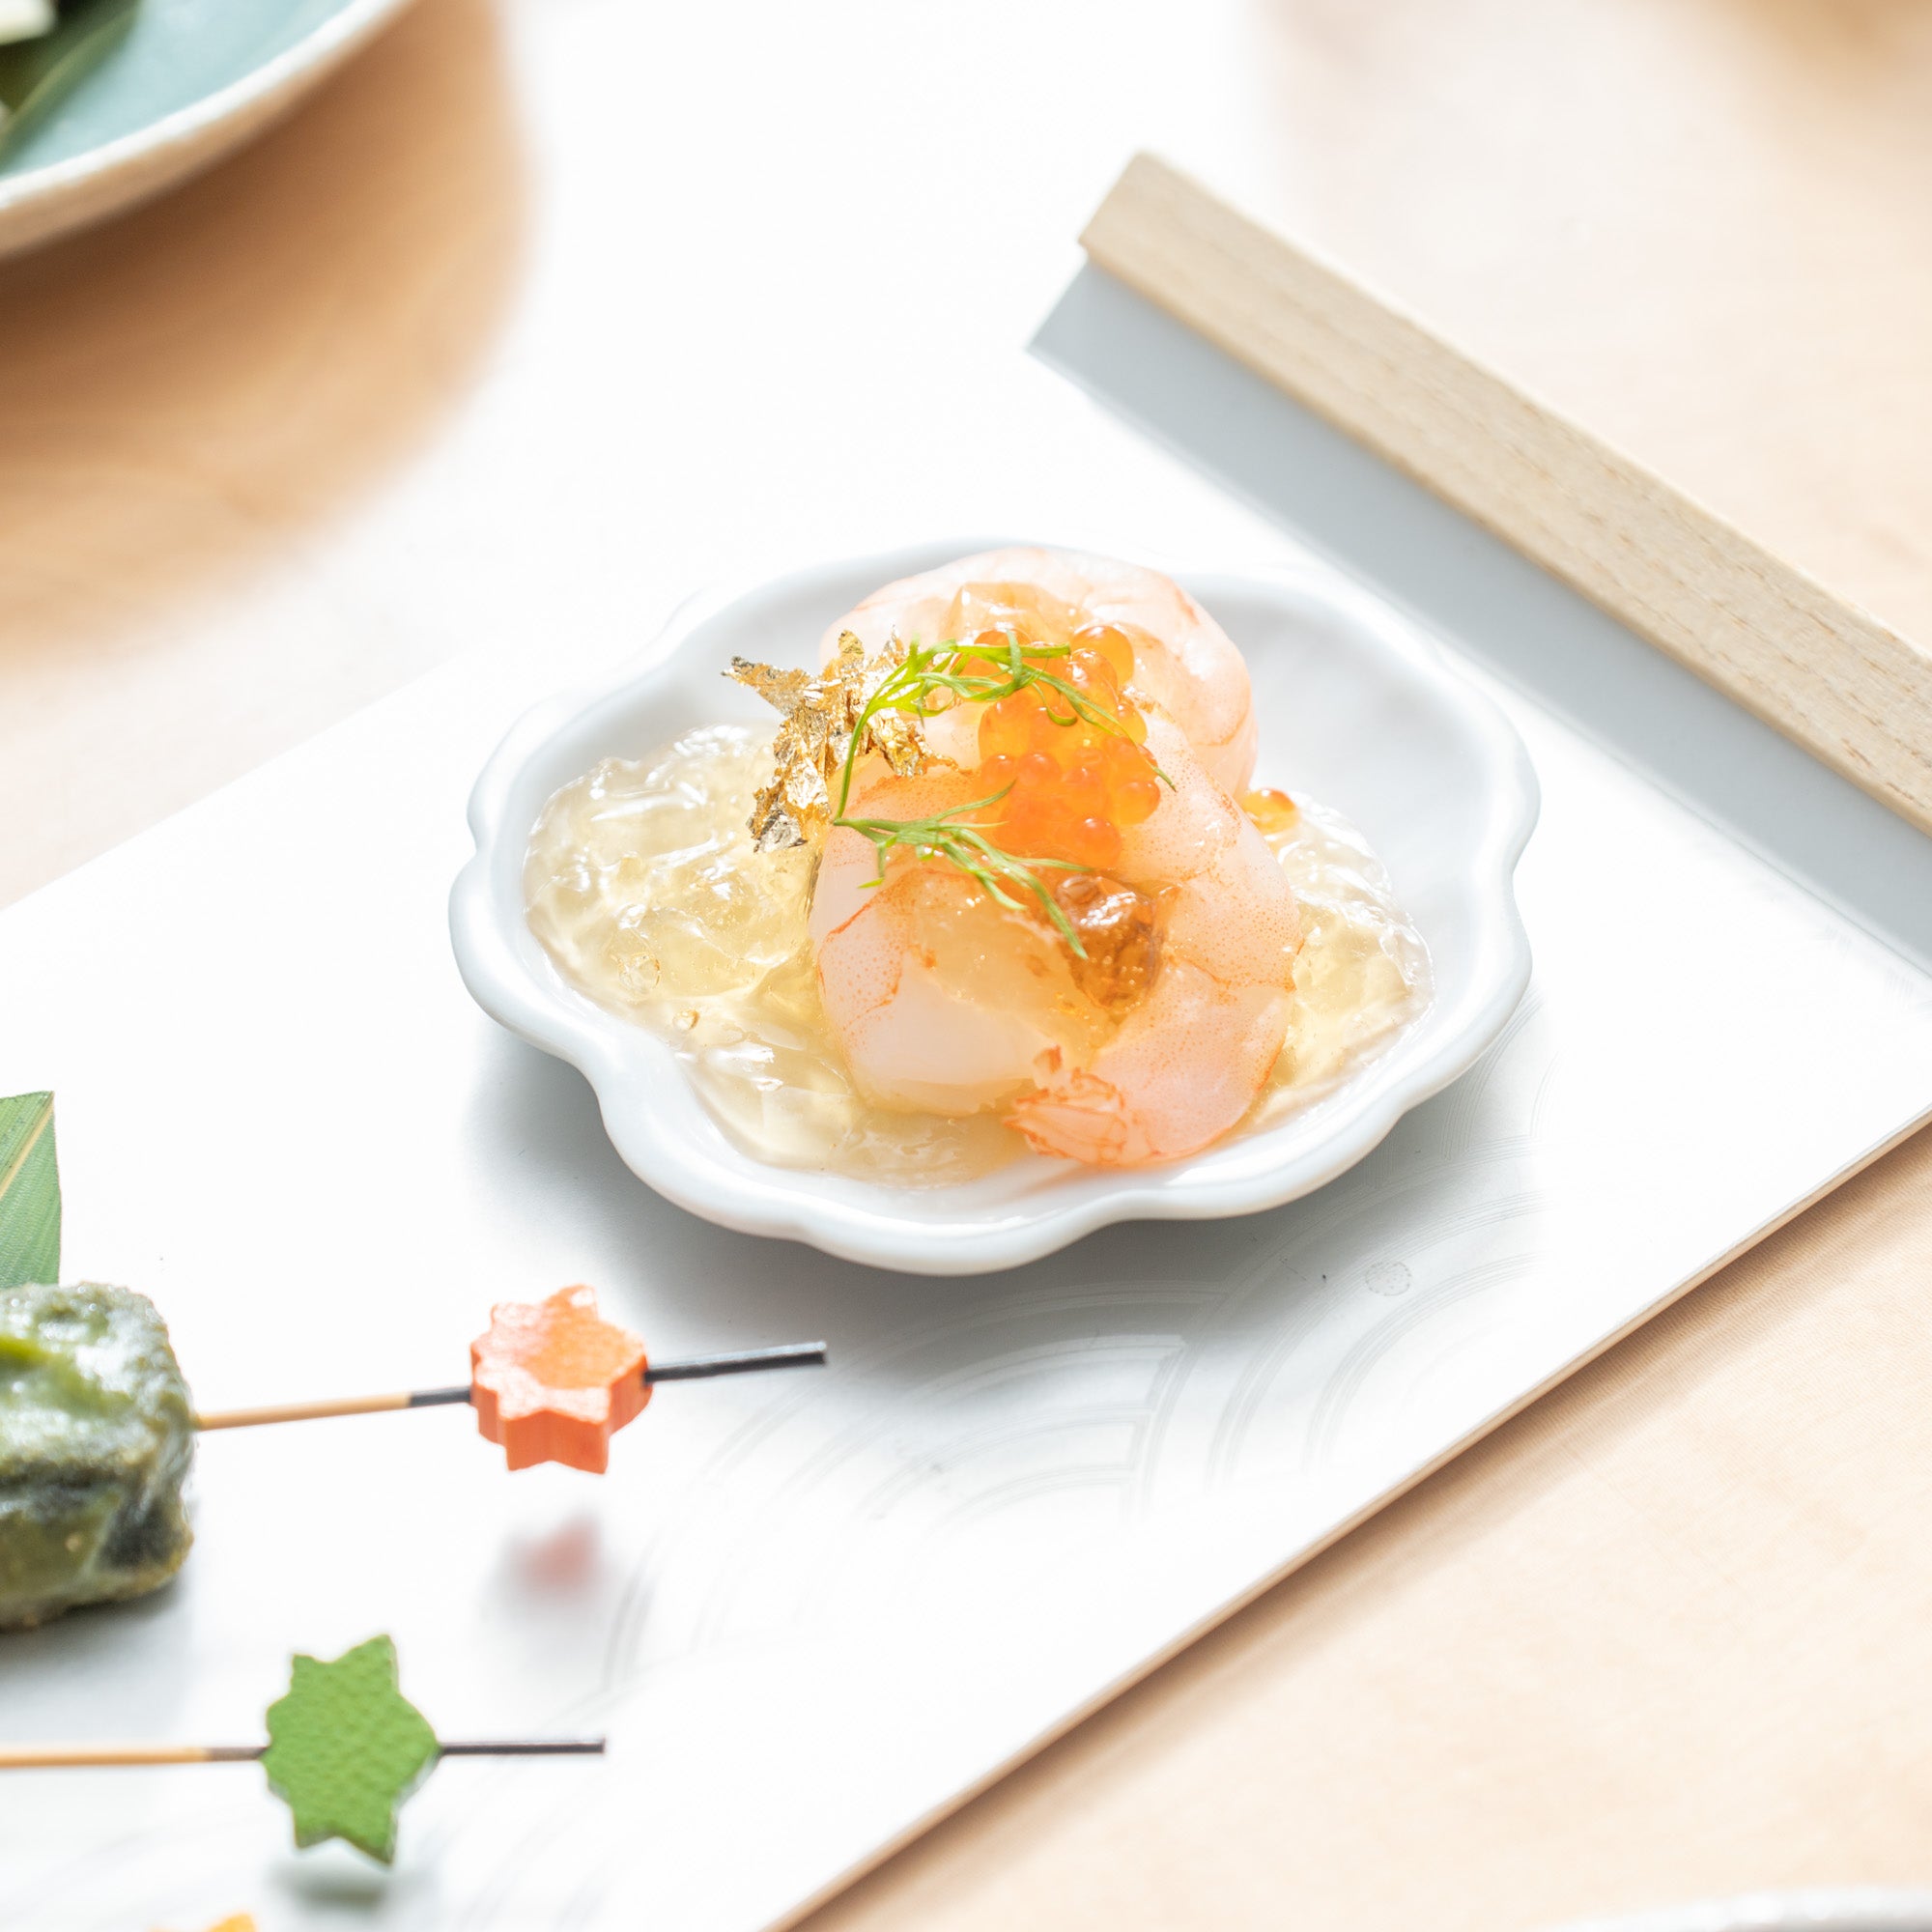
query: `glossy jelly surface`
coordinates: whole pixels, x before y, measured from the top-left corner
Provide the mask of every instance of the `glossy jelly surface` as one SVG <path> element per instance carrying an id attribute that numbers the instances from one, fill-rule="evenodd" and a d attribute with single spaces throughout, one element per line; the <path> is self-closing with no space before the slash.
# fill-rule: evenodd
<path id="1" fill-rule="evenodd" d="M 752 797 L 770 770 L 769 733 L 722 724 L 694 732 L 641 761 L 609 760 L 553 796 L 533 832 L 524 879 L 531 928 L 568 980 L 600 1005 L 651 1028 L 670 1043 L 707 1109 L 735 1144 L 762 1160 L 909 1186 L 948 1185 L 992 1170 L 1025 1151 L 997 1110 L 955 1116 L 874 1106 L 858 1094 L 825 1024 L 807 929 L 814 857 L 808 849 L 757 854 L 746 826 Z M 1264 793 L 1243 800 L 1303 906 L 1304 941 L 1294 960 L 1288 1042 L 1239 1132 L 1274 1122 L 1318 1098 L 1385 1045 L 1428 1004 L 1429 956 L 1368 845 L 1341 816 L 1307 800 Z M 1076 914 L 1097 933 L 1091 951 L 1109 976 L 1076 983 L 1064 946 L 1031 923 L 1013 919 L 1011 952 L 982 968 L 1067 979 L 1067 1026 L 1084 1034 L 1110 1025 L 1120 999 L 1130 1004 L 1147 951 L 1133 900 L 1096 885 Z M 949 946 L 947 909 L 976 893 L 970 882 L 930 867 L 934 948 Z M 961 918 L 961 931 L 982 932 L 984 921 Z M 1075 757 L 1092 752 L 1062 736 Z"/>
<path id="2" fill-rule="evenodd" d="M 551 799 L 532 836 L 525 880 L 531 927 L 568 980 L 600 1005 L 645 1024 L 668 1040 L 713 1119 L 745 1151 L 779 1165 L 820 1168 L 914 1187 L 948 1184 L 992 1170 L 1023 1151 L 992 1116 L 953 1119 L 891 1112 L 859 1096 L 824 1024 L 807 928 L 813 854 L 805 848 L 760 854 L 746 828 L 752 798 L 770 770 L 771 733 L 722 725 L 695 731 L 643 761 L 609 760 Z"/>

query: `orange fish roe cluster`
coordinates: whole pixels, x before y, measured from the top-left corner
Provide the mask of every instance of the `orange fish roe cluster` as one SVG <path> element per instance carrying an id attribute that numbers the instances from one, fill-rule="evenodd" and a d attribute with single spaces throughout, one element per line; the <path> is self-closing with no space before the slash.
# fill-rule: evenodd
<path id="1" fill-rule="evenodd" d="M 977 775 L 985 794 L 1007 791 L 983 828 L 997 844 L 1016 857 L 1057 859 L 1098 869 L 1110 867 L 1120 857 L 1122 829 L 1145 821 L 1157 808 L 1162 794 L 1154 761 L 1144 748 L 1147 724 L 1123 692 L 1134 666 L 1133 641 L 1120 627 L 1096 623 L 1074 632 L 1069 655 L 1030 655 L 1026 637 L 1019 638 L 1023 660 L 1076 690 L 1092 710 L 1116 723 L 1116 730 L 1080 716 L 1064 692 L 1037 682 L 986 705 L 979 724 L 978 746 L 982 762 Z M 997 673 L 1009 664 L 1009 633 L 986 630 L 972 640 L 986 659 L 961 668 Z"/>

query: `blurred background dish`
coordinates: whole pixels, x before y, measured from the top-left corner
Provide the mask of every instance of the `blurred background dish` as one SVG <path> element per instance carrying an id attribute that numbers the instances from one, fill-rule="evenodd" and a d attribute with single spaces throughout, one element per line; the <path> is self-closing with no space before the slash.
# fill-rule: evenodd
<path id="1" fill-rule="evenodd" d="M 0 129 L 0 256 L 99 218 L 171 185 L 252 136 L 292 105 L 400 11 L 408 0 L 140 0 L 107 47 L 73 81 L 31 101 L 13 126 Z"/>

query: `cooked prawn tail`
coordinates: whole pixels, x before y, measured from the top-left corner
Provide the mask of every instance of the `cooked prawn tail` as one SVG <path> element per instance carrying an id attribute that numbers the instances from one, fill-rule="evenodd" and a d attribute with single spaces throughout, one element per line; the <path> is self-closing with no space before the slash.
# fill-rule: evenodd
<path id="1" fill-rule="evenodd" d="M 1058 1051 L 1041 1058 L 1053 1065 L 1041 1067 L 1042 1086 L 1013 1099 L 1005 1123 L 1022 1135 L 1036 1151 L 1097 1166 L 1139 1165 L 1159 1157 L 1151 1139 L 1122 1091 L 1104 1078 L 1086 1070 L 1063 1068 Z"/>

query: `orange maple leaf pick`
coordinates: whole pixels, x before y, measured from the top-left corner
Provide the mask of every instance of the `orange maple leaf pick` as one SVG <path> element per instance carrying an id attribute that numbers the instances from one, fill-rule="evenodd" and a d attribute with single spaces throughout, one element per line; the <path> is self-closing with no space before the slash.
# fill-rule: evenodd
<path id="1" fill-rule="evenodd" d="M 373 1395 L 195 1413 L 194 1426 L 203 1431 L 470 1404 L 477 1412 L 482 1435 L 504 1447 L 511 1470 L 553 1460 L 594 1474 L 608 1468 L 610 1435 L 643 1410 L 654 1384 L 826 1364 L 826 1344 L 810 1342 L 712 1353 L 650 1364 L 639 1337 L 598 1317 L 594 1290 L 581 1285 L 559 1291 L 540 1303 L 500 1302 L 492 1311 L 492 1327 L 471 1345 L 472 1381 Z"/>
<path id="2" fill-rule="evenodd" d="M 493 1307 L 491 1328 L 471 1344 L 471 1399 L 483 1436 L 504 1447 L 510 1470 L 550 1461 L 599 1474 L 608 1468 L 610 1435 L 639 1414 L 652 1393 L 644 1378 L 647 1357 L 640 1337 L 599 1317 L 594 1289 L 581 1285 L 562 1289 L 537 1303 L 504 1302 Z"/>

